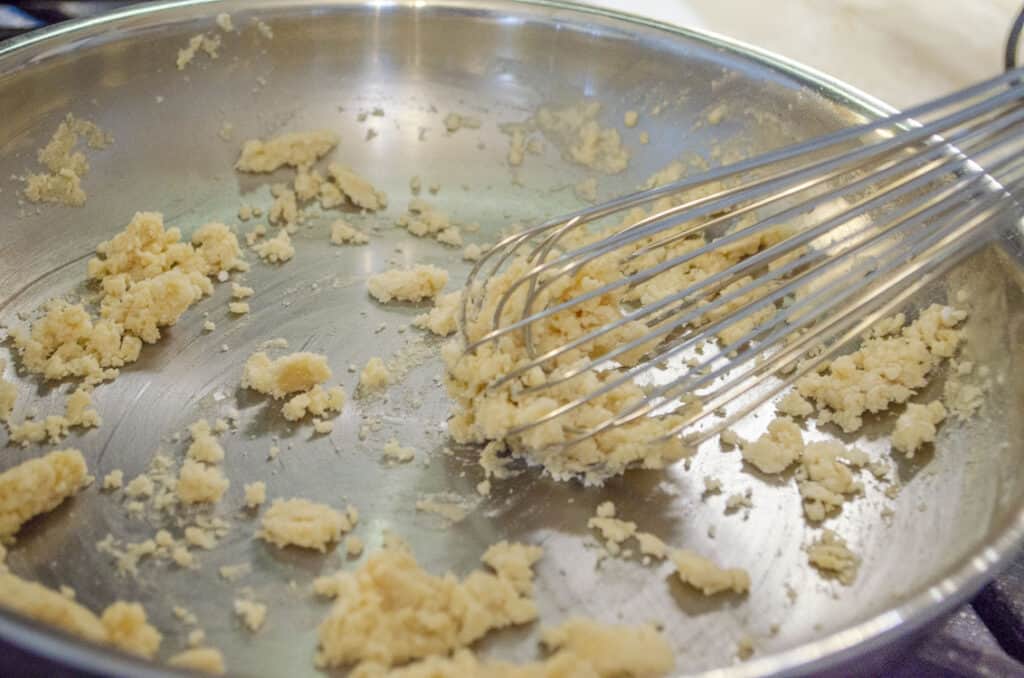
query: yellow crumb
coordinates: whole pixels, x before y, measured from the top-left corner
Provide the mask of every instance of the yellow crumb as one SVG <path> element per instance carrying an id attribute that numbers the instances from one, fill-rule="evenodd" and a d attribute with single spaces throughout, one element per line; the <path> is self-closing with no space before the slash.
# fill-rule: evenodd
<path id="1" fill-rule="evenodd" d="M 123 480 L 124 476 L 123 471 L 119 469 L 114 469 L 104 476 L 102 483 L 102 488 L 105 490 L 116 490 L 121 488 L 123 484 Z"/>
<path id="2" fill-rule="evenodd" d="M 192 670 L 212 675 L 222 675 L 226 672 L 222 653 L 214 648 L 201 647 L 189 649 L 171 656 L 167 662 L 170 667 Z"/>
<path id="3" fill-rule="evenodd" d="M 282 415 L 289 421 L 298 421 L 309 414 L 320 416 L 330 413 L 337 413 L 342 410 L 346 399 L 346 394 L 340 386 L 331 387 L 326 389 L 317 384 L 309 390 L 292 397 L 282 406 Z"/>
<path id="4" fill-rule="evenodd" d="M 259 508 L 266 500 L 266 484 L 262 480 L 244 485 L 244 495 L 246 507 L 252 509 Z"/>
<path id="5" fill-rule="evenodd" d="M 366 180 L 358 175 L 350 168 L 333 163 L 328 166 L 328 175 L 342 195 L 346 197 L 353 205 L 369 210 L 379 210 L 387 206 L 387 197 L 385 193 L 376 189 Z"/>
<path id="6" fill-rule="evenodd" d="M 747 592 L 750 586 L 750 578 L 746 570 L 738 568 L 722 568 L 710 560 L 688 550 L 678 549 L 670 552 L 670 558 L 676 567 L 678 576 L 682 582 L 691 586 L 708 596 L 729 590 L 741 594 Z"/>
<path id="7" fill-rule="evenodd" d="M 961 339 L 957 326 L 966 316 L 965 312 L 936 304 L 922 311 L 914 322 L 905 326 L 902 314 L 882 323 L 884 331 L 879 330 L 864 340 L 857 351 L 834 360 L 819 373 L 810 374 L 797 381 L 797 389 L 801 396 L 814 402 L 818 409 L 818 422 L 833 421 L 847 433 L 860 429 L 864 412 L 878 413 L 893 405 L 905 402 L 919 389 L 926 385 L 929 373 L 943 360 L 953 356 Z"/>
<path id="8" fill-rule="evenodd" d="M 319 627 L 320 650 L 316 663 L 326 667 L 356 666 L 356 673 L 374 663 L 385 668 L 428 656 L 445 654 L 468 645 L 495 629 L 528 623 L 537 617 L 537 609 L 532 597 L 532 565 L 542 556 L 539 547 L 502 543 L 491 547 L 481 559 L 495 572 L 475 571 L 459 582 L 453 575 L 435 576 L 423 570 L 405 546 L 391 539 L 380 552 L 372 554 L 355 572 L 341 570 L 321 584 L 320 591 L 336 597 L 336 602 Z"/>
<path id="9" fill-rule="evenodd" d="M 947 412 L 941 401 L 934 401 L 925 405 L 913 403 L 908 403 L 906 410 L 898 417 L 892 436 L 892 445 L 893 449 L 903 452 L 909 457 L 913 457 L 915 452 L 924 444 L 934 442 L 937 431 L 937 426 L 946 418 Z"/>
<path id="10" fill-rule="evenodd" d="M 147 622 L 147 614 L 141 604 L 117 601 L 103 611 L 100 620 L 107 632 L 107 642 L 120 650 L 149 659 L 153 658 L 159 649 L 162 639 L 162 634 Z"/>
<path id="11" fill-rule="evenodd" d="M 191 459 L 186 459 L 182 465 L 177 482 L 176 491 L 178 498 L 186 504 L 203 503 L 214 503 L 219 501 L 231 483 L 219 468 L 206 465 Z"/>
<path id="12" fill-rule="evenodd" d="M 266 353 L 261 351 L 250 356 L 245 365 L 241 385 L 279 400 L 291 393 L 310 391 L 314 386 L 322 384 L 331 378 L 332 374 L 325 356 L 309 352 L 297 352 L 272 360 Z"/>
<path id="13" fill-rule="evenodd" d="M 250 600 L 240 599 L 236 599 L 233 605 L 235 613 L 241 620 L 248 630 L 252 632 L 260 631 L 266 619 L 267 613 L 267 606 Z"/>
<path id="14" fill-rule="evenodd" d="M 284 263 L 291 259 L 295 254 L 295 250 L 287 230 L 281 229 L 275 237 L 268 239 L 263 242 L 254 244 L 253 247 L 259 257 L 268 262 L 273 263 Z"/>
<path id="15" fill-rule="evenodd" d="M 771 421 L 766 433 L 756 440 L 742 443 L 742 457 L 765 474 L 779 474 L 800 458 L 804 447 L 803 439 L 799 427 L 790 419 L 783 417 Z"/>
<path id="16" fill-rule="evenodd" d="M 822 536 L 807 548 L 809 563 L 823 572 L 834 574 L 841 583 L 848 585 L 852 584 L 855 579 L 859 565 L 859 559 L 848 547 L 846 542 L 833 531 L 827 529 L 822 531 Z"/>
<path id="17" fill-rule="evenodd" d="M 235 167 L 240 171 L 254 173 L 265 173 L 272 172 L 286 165 L 295 168 L 309 167 L 335 147 L 339 140 L 338 134 L 325 130 L 287 133 L 266 140 L 254 139 L 245 142 Z"/>
<path id="18" fill-rule="evenodd" d="M 390 383 L 391 375 L 381 358 L 377 357 L 372 357 L 360 373 L 359 386 L 361 390 L 366 391 L 376 390 L 385 387 Z"/>
<path id="19" fill-rule="evenodd" d="M 432 265 L 418 265 L 408 270 L 394 269 L 370 277 L 367 284 L 369 292 L 374 298 L 383 303 L 387 303 L 393 300 L 416 302 L 435 298 L 448 282 L 448 272 Z"/>
<path id="20" fill-rule="evenodd" d="M 51 452 L 42 457 L 28 460 L 0 474 L 0 541 L 9 541 L 29 519 L 52 510 L 82 489 L 87 477 L 87 467 L 83 455 L 76 449 L 66 449 Z"/>
<path id="21" fill-rule="evenodd" d="M 262 517 L 262 527 L 257 536 L 279 548 L 284 548 L 291 545 L 326 552 L 327 545 L 338 540 L 342 534 L 352 529 L 352 523 L 346 515 L 326 505 L 299 498 L 283 500 L 276 499 Z"/>
<path id="22" fill-rule="evenodd" d="M 349 557 L 357 557 L 362 553 L 364 546 L 362 539 L 356 535 L 349 535 L 345 541 L 345 548 L 346 552 Z"/>
<path id="23" fill-rule="evenodd" d="M 412 461 L 415 457 L 415 449 L 411 447 L 402 447 L 395 438 L 391 438 L 385 445 L 382 450 L 383 455 L 387 460 L 402 463 Z"/>
<path id="24" fill-rule="evenodd" d="M 460 311 L 462 295 L 461 290 L 436 297 L 434 306 L 428 313 L 417 316 L 413 322 L 414 326 L 425 329 L 438 336 L 447 336 L 453 334 L 458 328 L 458 315 Z"/>
<path id="25" fill-rule="evenodd" d="M 330 239 L 333 244 L 338 245 L 348 244 L 357 245 L 367 244 L 370 238 L 363 232 L 353 227 L 343 220 L 339 219 L 332 223 Z"/>
<path id="26" fill-rule="evenodd" d="M 207 419 L 200 419 L 188 427 L 192 441 L 186 452 L 187 458 L 197 461 L 212 464 L 218 464 L 224 459 L 224 450 L 213 434 Z"/>

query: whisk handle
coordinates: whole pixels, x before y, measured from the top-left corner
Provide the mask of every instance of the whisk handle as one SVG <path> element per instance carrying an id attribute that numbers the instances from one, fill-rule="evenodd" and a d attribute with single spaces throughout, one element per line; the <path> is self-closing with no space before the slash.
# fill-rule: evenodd
<path id="1" fill-rule="evenodd" d="M 1011 27 L 1007 40 L 1004 57 L 1004 66 L 1006 71 L 1012 70 L 1017 67 L 1017 59 L 1018 47 L 1022 29 L 1024 29 L 1024 8 L 1023 6 L 1017 15 Z"/>

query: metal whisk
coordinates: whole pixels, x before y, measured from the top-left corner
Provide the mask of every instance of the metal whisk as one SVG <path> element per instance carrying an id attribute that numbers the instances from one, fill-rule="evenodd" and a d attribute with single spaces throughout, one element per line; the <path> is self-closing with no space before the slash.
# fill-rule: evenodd
<path id="1" fill-rule="evenodd" d="M 463 300 L 461 323 L 467 353 L 520 332 L 527 357 L 488 387 L 498 388 L 540 366 L 548 374 L 544 383 L 516 387 L 518 393 L 542 393 L 590 371 L 615 371 L 596 391 L 585 392 L 507 433 L 514 436 L 566 414 L 606 392 L 630 381 L 645 384 L 645 396 L 565 442 L 568 446 L 641 418 L 673 414 L 682 418 L 665 436 L 680 436 L 694 445 L 721 431 L 839 351 L 970 252 L 1003 239 L 1019 241 L 1021 207 L 1013 197 L 1024 178 L 1024 90 L 1019 69 L 898 114 L 576 212 L 505 238 L 481 259 L 470 274 Z M 552 348 L 539 349 L 533 337 L 538 323 L 609 295 L 618 299 L 669 272 L 774 232 L 767 245 L 706 277 L 656 298 L 622 303 L 619 317 Z M 615 257 L 622 275 L 564 299 L 544 296 L 559 280 L 585 274 L 588 265 Z M 647 331 L 565 370 L 552 371 L 551 365 L 566 352 L 591 346 L 627 324 L 642 321 Z M 523 256 L 530 265 L 481 316 L 490 281 Z M 637 220 L 608 226 L 636 207 L 648 208 L 664 197 L 674 201 Z M 572 249 L 563 246 L 587 231 L 604 233 Z M 689 239 L 700 246 L 672 251 L 671 256 L 651 256 Z M 745 330 L 729 341 L 719 339 L 731 328 Z M 646 352 L 639 362 L 622 360 L 637 350 Z"/>

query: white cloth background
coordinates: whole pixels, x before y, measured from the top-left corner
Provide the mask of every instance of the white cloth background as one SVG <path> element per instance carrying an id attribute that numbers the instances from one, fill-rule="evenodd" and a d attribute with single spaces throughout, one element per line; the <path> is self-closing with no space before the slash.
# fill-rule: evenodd
<path id="1" fill-rule="evenodd" d="M 903 107 L 934 97 L 1001 72 L 1004 42 L 1011 23 L 1022 2 L 1018 0 L 591 0 L 591 4 L 609 7 L 671 23 L 703 28 L 762 47 L 812 66 L 849 83 L 895 106 Z"/>

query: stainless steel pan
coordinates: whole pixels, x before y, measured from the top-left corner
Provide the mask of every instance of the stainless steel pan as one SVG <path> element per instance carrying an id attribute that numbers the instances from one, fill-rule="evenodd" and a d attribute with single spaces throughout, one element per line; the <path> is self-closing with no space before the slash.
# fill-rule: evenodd
<path id="1" fill-rule="evenodd" d="M 891 503 L 874 482 L 831 523 L 864 558 L 859 577 L 851 588 L 824 580 L 808 566 L 802 548 L 810 539 L 794 487 L 770 484 L 742 471 L 736 456 L 704 449 L 689 469 L 633 473 L 597 492 L 527 474 L 503 483 L 464 521 L 447 529 L 413 508 L 422 493 L 454 491 L 470 495 L 480 476 L 471 454 L 443 455 L 446 403 L 436 358 L 416 367 L 386 399 L 352 403 L 330 436 L 309 440 L 237 387 L 242 361 L 261 341 L 281 335 L 294 346 L 327 353 L 350 390 L 356 378 L 343 368 L 421 341 L 413 331 L 399 332 L 419 310 L 384 308 L 368 302 L 362 281 L 392 261 L 440 263 L 458 279 L 467 269 L 451 251 L 385 227 L 367 248 L 331 248 L 324 217 L 299 231 L 296 260 L 280 268 L 255 262 L 246 282 L 257 289 L 251 316 L 229 319 L 224 288 L 203 302 L 117 381 L 96 391 L 105 426 L 69 441 L 83 449 L 96 476 L 121 467 L 129 478 L 144 469 L 157 448 L 179 457 L 184 446 L 170 437 L 196 418 L 237 403 L 244 426 L 225 440 L 231 491 L 221 510 L 234 527 L 196 574 L 144 561 L 138 579 L 120 577 L 94 544 L 109 533 L 135 541 L 152 535 L 154 526 L 128 519 L 118 501 L 93 488 L 25 529 L 8 559 L 12 570 L 50 585 L 73 585 L 80 601 L 96 609 L 117 597 L 142 600 L 166 635 L 164 654 L 183 647 L 185 631 L 170 611 L 179 602 L 198 614 L 212 644 L 224 649 L 231 670 L 243 674 L 312 675 L 316 625 L 325 611 L 307 592 L 312 576 L 350 565 L 339 552 L 321 555 L 276 550 L 253 538 L 254 521 L 238 511 L 243 483 L 264 478 L 272 495 L 355 503 L 364 518 L 359 531 L 372 551 L 386 528 L 405 536 L 428 569 L 467 572 L 487 545 L 505 537 L 543 544 L 538 593 L 543 622 L 579 612 L 607 620 L 663 622 L 683 673 L 720 672 L 738 676 L 834 670 L 904 639 L 975 592 L 1020 544 L 1024 525 L 1024 431 L 1023 250 L 1013 241 L 979 255 L 916 300 L 922 304 L 962 289 L 971 296 L 966 353 L 994 376 L 980 416 L 945 428 L 934 453 L 897 466 L 903 489 Z M 159 3 L 32 34 L 0 45 L 0 320 L 12 326 L 50 297 L 83 291 L 84 259 L 138 210 L 158 210 L 184 231 L 216 218 L 233 224 L 240 202 L 268 205 L 267 179 L 231 171 L 242 139 L 323 126 L 343 135 L 337 155 L 390 193 L 392 205 L 384 226 L 405 207 L 411 175 L 443 187 L 433 200 L 461 221 L 481 223 L 480 242 L 515 222 L 529 222 L 577 206 L 570 186 L 586 174 L 563 163 L 554 148 L 528 159 L 517 184 L 504 160 L 507 141 L 497 125 L 524 120 L 538 105 L 598 97 L 609 125 L 630 109 L 641 111 L 641 126 L 624 134 L 635 157 L 628 172 L 600 181 L 603 195 L 628 190 L 681 154 L 711 156 L 717 146 L 753 153 L 843 126 L 887 110 L 884 105 L 819 73 L 725 39 L 555 2 L 337 2 L 251 1 Z M 584 527 L 596 504 L 607 498 L 647 530 L 752 572 L 752 592 L 746 599 L 704 599 L 679 586 L 665 569 L 604 560 Z M 35 168 L 34 154 L 67 111 L 95 121 L 117 138 L 110 149 L 90 153 L 89 203 L 78 209 L 21 204 L 17 176 Z M 161 671 L 1 613 L 0 636 L 68 666 L 111 674 L 147 675 Z M 198 31 L 216 31 L 214 16 L 229 11 L 239 32 L 224 36 L 220 56 L 177 71 L 175 53 Z M 236 589 L 246 585 L 272 607 L 267 627 L 254 637 L 240 629 L 229 608 Z M 497 634 L 479 648 L 494 656 L 522 660 L 537 656 L 533 628 Z M 735 490 L 754 488 L 750 514 L 723 514 L 724 497 L 700 498 L 705 474 L 714 474 Z M 417 462 L 393 469 L 380 463 L 379 447 L 392 435 L 420 450 Z M 449 110 L 478 116 L 484 127 L 447 135 L 441 119 Z M 22 380 L 42 412 L 60 405 L 58 390 Z M 217 566 L 252 561 L 254 573 L 233 584 L 217 577 Z M 882 452 L 887 424 L 880 419 L 857 443 Z M 718 126 L 693 124 L 723 100 L 732 113 Z M 736 661 L 737 643 L 752 637 L 758 650 L 747 663 Z M 0 461 L 4 468 L 40 452 L 9 448 Z M 361 441 L 359 425 L 377 417 L 384 426 Z M 764 410 L 740 432 L 752 436 L 770 415 Z M 266 461 L 272 435 L 281 438 L 278 460 Z M 270 41 L 252 26 L 257 16 L 274 29 Z M 204 311 L 218 324 L 215 333 L 201 333 Z M 234 127 L 230 142 L 217 136 L 226 122 Z M 651 144 L 639 144 L 639 129 L 649 131 Z"/>

